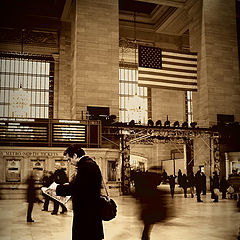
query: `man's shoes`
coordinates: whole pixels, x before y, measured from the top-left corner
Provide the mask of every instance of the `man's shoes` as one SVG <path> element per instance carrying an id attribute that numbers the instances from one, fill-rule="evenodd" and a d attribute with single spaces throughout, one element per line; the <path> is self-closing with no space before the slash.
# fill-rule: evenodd
<path id="1" fill-rule="evenodd" d="M 63 214 L 68 211 L 61 211 L 60 214 Z"/>
<path id="2" fill-rule="evenodd" d="M 53 212 L 52 211 L 51 215 L 57 215 L 57 213 Z"/>
<path id="3" fill-rule="evenodd" d="M 34 220 L 32 219 L 27 219 L 27 222 L 34 222 Z"/>
<path id="4" fill-rule="evenodd" d="M 216 200 L 212 201 L 215 202 L 219 202 Z"/>
<path id="5" fill-rule="evenodd" d="M 46 209 L 42 209 L 42 211 L 49 211 Z"/>
<path id="6" fill-rule="evenodd" d="M 204 202 L 202 200 L 198 200 L 197 202 Z"/>

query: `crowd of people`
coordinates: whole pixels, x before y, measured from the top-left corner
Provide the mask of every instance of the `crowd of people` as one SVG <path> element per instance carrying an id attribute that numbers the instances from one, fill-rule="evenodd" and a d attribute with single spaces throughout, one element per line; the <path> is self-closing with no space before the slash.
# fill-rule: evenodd
<path id="1" fill-rule="evenodd" d="M 42 180 L 43 184 L 43 187 L 53 190 L 57 196 L 71 196 L 72 200 L 73 214 L 72 239 L 75 240 L 79 239 L 100 240 L 104 238 L 102 219 L 100 205 L 100 197 L 102 185 L 102 175 L 99 166 L 89 156 L 85 155 L 84 151 L 79 144 L 70 145 L 64 152 L 64 155 L 70 163 L 74 166 L 76 170 L 73 178 L 69 182 L 65 171 L 60 164 L 56 164 L 56 169 L 54 173 L 46 171 Z M 28 186 L 27 191 L 27 199 L 28 204 L 27 213 L 27 222 L 35 222 L 32 218 L 32 212 L 34 204 L 38 199 L 34 176 L 34 172 L 32 172 L 27 181 Z M 67 208 L 62 203 L 43 193 L 44 199 L 42 211 L 48 211 L 50 201 L 53 201 L 53 208 L 52 215 L 58 215 L 59 205 L 62 209 L 61 214 L 67 212 Z"/>
<path id="2" fill-rule="evenodd" d="M 68 178 L 66 173 L 65 171 L 62 167 L 60 163 L 56 163 L 55 168 L 56 168 L 55 172 L 49 171 L 44 171 L 44 174 L 42 180 L 42 186 L 48 188 L 52 183 L 63 184 L 68 182 Z M 31 173 L 27 181 L 28 188 L 27 191 L 27 200 L 28 204 L 27 217 L 27 222 L 35 222 L 32 218 L 32 213 L 33 207 L 35 202 L 41 202 L 37 193 L 37 190 L 35 185 L 34 172 L 31 172 Z M 53 215 L 57 215 L 59 210 L 59 206 L 61 206 L 62 210 L 59 214 L 63 214 L 67 212 L 67 208 L 63 205 L 65 204 L 60 203 L 47 195 L 43 193 L 42 194 L 44 199 L 43 200 L 43 207 L 42 211 L 48 211 L 50 201 L 54 202 L 53 203 L 53 211 L 50 213 Z"/>
<path id="3" fill-rule="evenodd" d="M 193 171 L 190 171 L 188 175 L 182 173 L 180 168 L 177 176 L 173 175 L 168 176 L 166 170 L 163 170 L 161 177 L 163 183 L 169 183 L 171 196 L 174 197 L 176 182 L 183 190 L 184 196 L 186 199 L 189 192 L 192 199 L 194 196 L 194 190 L 195 188 L 197 198 L 197 202 L 203 202 L 200 195 L 206 195 L 207 188 L 206 183 L 206 176 L 203 171 L 199 169 L 194 176 Z M 230 198 L 234 198 L 239 201 L 239 197 L 238 197 L 240 181 L 240 175 L 233 169 L 233 173 L 229 175 L 228 181 L 224 175 L 220 177 L 215 170 L 210 178 L 210 187 L 211 197 L 213 200 L 213 202 L 218 202 L 220 195 L 222 199 L 227 199 L 227 194 L 229 192 Z M 238 205 L 239 208 L 239 202 Z"/>
<path id="4" fill-rule="evenodd" d="M 103 239 L 104 235 L 99 201 L 101 193 L 102 177 L 99 166 L 90 157 L 86 156 L 84 151 L 79 144 L 71 145 L 65 150 L 64 155 L 76 169 L 76 173 L 70 182 L 66 173 L 60 164 L 56 164 L 56 169 L 54 173 L 50 171 L 46 171 L 42 180 L 43 186 L 47 188 L 51 187 L 58 196 L 71 196 L 73 208 L 73 216 L 72 239 L 75 240 L 82 238 L 80 239 L 98 240 Z M 183 189 L 184 197 L 187 198 L 189 193 L 193 199 L 196 191 L 197 202 L 203 202 L 200 195 L 206 195 L 206 176 L 200 169 L 194 174 L 192 170 L 187 174 L 182 174 L 180 168 L 177 176 L 173 175 L 168 176 L 165 170 L 161 174 L 153 171 L 131 171 L 131 179 L 135 188 L 133 195 L 138 201 L 140 205 L 140 216 L 144 226 L 142 232 L 142 240 L 149 240 L 152 227 L 155 223 L 164 221 L 174 215 L 172 206 L 169 206 L 169 198 L 165 198 L 169 193 L 157 187 L 162 183 L 165 184 L 169 183 L 171 196 L 174 199 L 176 184 Z M 240 207 L 239 200 L 239 185 L 240 175 L 235 172 L 229 176 L 228 181 L 223 175 L 220 179 L 218 173 L 213 171 L 213 175 L 210 179 L 210 189 L 213 202 L 218 202 L 221 193 L 222 199 L 228 198 L 226 194 L 230 192 L 232 197 L 238 200 L 238 207 Z M 28 201 L 27 218 L 27 222 L 35 222 L 32 218 L 32 212 L 34 204 L 37 200 L 36 189 L 34 185 L 34 177 L 32 173 L 28 180 L 27 203 Z M 50 201 L 53 201 L 53 208 L 52 215 L 58 214 L 60 205 L 62 209 L 61 214 L 67 212 L 65 205 L 43 193 L 44 197 L 43 207 L 42 211 L 48 211 Z M 232 188 L 232 192 L 228 189 Z"/>

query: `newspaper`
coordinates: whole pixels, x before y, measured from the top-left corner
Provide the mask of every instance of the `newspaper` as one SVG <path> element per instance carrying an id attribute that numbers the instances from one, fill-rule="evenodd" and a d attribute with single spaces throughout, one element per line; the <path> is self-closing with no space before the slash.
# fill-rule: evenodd
<path id="1" fill-rule="evenodd" d="M 69 200 L 72 197 L 70 196 L 60 196 L 56 195 L 56 188 L 57 184 L 54 182 L 48 187 L 43 187 L 41 188 L 42 192 L 51 198 L 52 198 L 60 203 L 64 205 L 66 205 Z"/>

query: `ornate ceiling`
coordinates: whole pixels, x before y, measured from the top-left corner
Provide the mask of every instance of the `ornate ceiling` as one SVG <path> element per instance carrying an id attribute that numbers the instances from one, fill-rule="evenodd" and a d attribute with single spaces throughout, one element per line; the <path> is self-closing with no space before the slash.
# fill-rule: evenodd
<path id="1" fill-rule="evenodd" d="M 160 33 L 179 36 L 183 35 L 188 29 L 189 18 L 187 12 L 194 2 L 194 0 L 140 0 L 136 1 L 132 0 L 119 0 L 119 19 L 120 31 L 137 29 L 138 31 L 142 31 L 154 33 Z M 62 20 L 66 20 L 67 13 L 73 0 L 0 0 L 0 27 L 9 28 L 7 27 L 37 29 L 41 30 L 58 31 L 60 28 Z"/>

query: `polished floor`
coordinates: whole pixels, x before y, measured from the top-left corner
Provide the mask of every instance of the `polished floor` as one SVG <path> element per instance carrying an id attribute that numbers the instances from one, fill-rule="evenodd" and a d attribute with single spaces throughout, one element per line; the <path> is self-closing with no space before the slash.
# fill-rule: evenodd
<path id="1" fill-rule="evenodd" d="M 231 199 L 222 199 L 217 203 L 213 203 L 209 193 L 205 196 L 202 196 L 203 203 L 197 203 L 196 198 L 184 198 L 182 193 L 178 193 L 172 200 L 169 196 L 169 202 L 175 209 L 173 216 L 167 222 L 155 224 L 151 233 L 151 240 L 191 240 L 195 239 L 200 240 L 237 240 L 239 235 L 240 227 L 240 212 L 236 207 L 236 201 Z M 65 214 L 51 215 L 52 203 L 49 207 L 49 212 L 45 212 L 41 211 L 43 203 L 34 205 L 33 214 L 34 223 L 26 223 L 26 211 L 27 203 L 20 200 L 0 200 L 0 240 L 71 240 L 71 234 L 72 210 L 70 210 Z M 113 220 L 108 222 L 104 222 L 105 240 L 141 240 L 142 223 L 139 219 L 139 206 L 136 200 L 129 196 L 113 197 L 118 206 L 118 216 Z"/>

